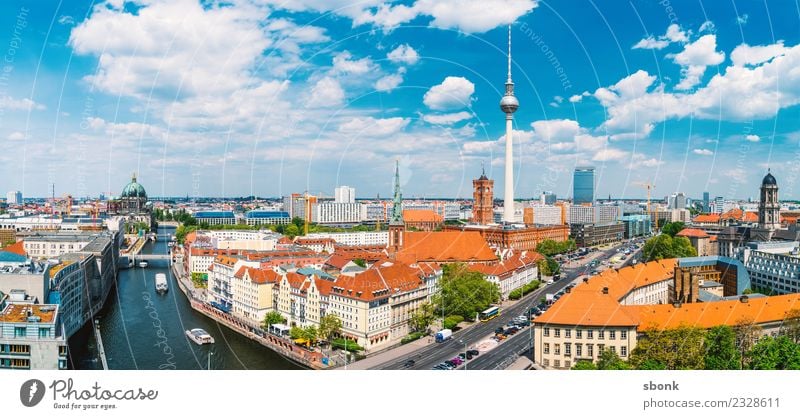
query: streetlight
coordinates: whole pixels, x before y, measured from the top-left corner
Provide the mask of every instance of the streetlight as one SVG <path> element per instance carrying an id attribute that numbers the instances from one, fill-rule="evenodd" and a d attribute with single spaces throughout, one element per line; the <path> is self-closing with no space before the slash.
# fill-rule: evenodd
<path id="1" fill-rule="evenodd" d="M 211 357 L 213 354 L 213 352 L 209 352 L 207 358 L 207 370 L 210 370 L 210 361 Z"/>
<path id="2" fill-rule="evenodd" d="M 464 344 L 465 351 L 464 352 L 464 357 L 465 355 L 464 362 L 464 368 L 465 372 L 467 369 L 467 365 L 468 361 L 467 356 L 467 344 L 463 339 L 458 342 Z"/>

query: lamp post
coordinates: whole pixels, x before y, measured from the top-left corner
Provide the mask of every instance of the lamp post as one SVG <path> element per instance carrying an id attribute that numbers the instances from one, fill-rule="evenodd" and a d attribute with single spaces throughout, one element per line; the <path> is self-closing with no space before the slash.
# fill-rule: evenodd
<path id="1" fill-rule="evenodd" d="M 210 361 L 211 357 L 213 354 L 213 352 L 209 352 L 207 358 L 207 370 L 210 370 Z"/>
<path id="2" fill-rule="evenodd" d="M 466 372 L 467 368 L 467 362 L 468 364 L 467 355 L 467 343 L 463 340 L 459 340 L 459 342 L 463 344 L 465 349 L 464 354 L 465 358 L 464 359 L 464 369 Z"/>

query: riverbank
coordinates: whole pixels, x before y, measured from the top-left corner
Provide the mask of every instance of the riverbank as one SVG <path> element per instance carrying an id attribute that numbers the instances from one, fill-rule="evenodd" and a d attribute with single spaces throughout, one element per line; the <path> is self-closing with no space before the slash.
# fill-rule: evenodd
<path id="1" fill-rule="evenodd" d="M 320 352 L 307 350 L 296 345 L 290 340 L 266 334 L 261 335 L 252 331 L 260 329 L 260 325 L 252 325 L 219 310 L 207 304 L 198 297 L 205 295 L 205 291 L 196 289 L 190 279 L 183 275 L 178 264 L 171 264 L 171 271 L 174 276 L 179 287 L 189 302 L 192 309 L 220 323 L 234 331 L 264 346 L 291 361 L 311 369 L 323 369 L 329 367 L 325 363 L 328 359 Z"/>

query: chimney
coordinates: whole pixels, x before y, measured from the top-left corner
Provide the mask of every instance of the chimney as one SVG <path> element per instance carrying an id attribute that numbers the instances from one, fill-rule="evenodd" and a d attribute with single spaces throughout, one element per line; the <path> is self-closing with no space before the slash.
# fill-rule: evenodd
<path id="1" fill-rule="evenodd" d="M 747 295 L 743 295 L 738 299 L 743 303 L 748 303 L 749 301 L 749 296 Z"/>
<path id="2" fill-rule="evenodd" d="M 588 275 L 587 277 L 584 277 L 583 280 L 584 283 L 588 283 L 589 279 Z"/>
<path id="3" fill-rule="evenodd" d="M 602 293 L 606 295 L 607 295 L 609 290 L 608 287 L 604 287 L 602 290 Z"/>
<path id="4" fill-rule="evenodd" d="M 680 308 L 682 305 L 683 304 L 679 301 L 677 301 L 673 303 L 673 307 L 676 308 Z"/>

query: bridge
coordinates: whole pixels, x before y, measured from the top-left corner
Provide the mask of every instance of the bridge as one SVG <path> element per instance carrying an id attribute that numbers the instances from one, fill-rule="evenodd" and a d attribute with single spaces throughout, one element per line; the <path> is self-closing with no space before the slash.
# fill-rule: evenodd
<path id="1" fill-rule="evenodd" d="M 139 261 L 160 260 L 171 260 L 171 255 L 167 254 L 138 254 L 136 255 L 128 255 L 128 257 L 133 259 L 135 263 Z"/>

